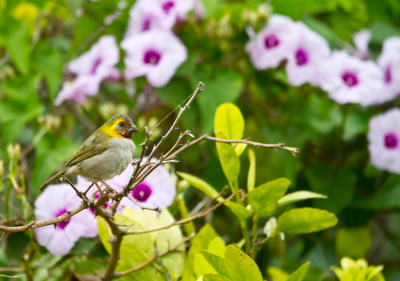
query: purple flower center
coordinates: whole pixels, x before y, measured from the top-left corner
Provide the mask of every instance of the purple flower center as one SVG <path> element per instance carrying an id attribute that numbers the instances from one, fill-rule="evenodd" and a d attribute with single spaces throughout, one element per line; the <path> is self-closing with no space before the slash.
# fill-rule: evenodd
<path id="1" fill-rule="evenodd" d="M 148 50 L 144 55 L 144 62 L 147 64 L 157 65 L 158 63 L 161 58 L 161 54 L 159 52 L 152 50 Z"/>
<path id="2" fill-rule="evenodd" d="M 101 63 L 102 61 L 102 59 L 101 58 L 97 58 L 94 63 L 92 68 L 90 74 L 95 74 L 97 70 L 97 69 Z"/>
<path id="3" fill-rule="evenodd" d="M 307 64 L 308 60 L 308 55 L 306 51 L 300 48 L 300 50 L 299 48 L 295 55 L 296 57 L 296 62 L 298 66 L 301 66 Z"/>
<path id="4" fill-rule="evenodd" d="M 391 69 L 391 65 L 388 65 L 385 70 L 384 73 L 384 82 L 387 84 L 391 83 L 392 79 Z"/>
<path id="5" fill-rule="evenodd" d="M 162 6 L 162 7 L 166 14 L 169 14 L 170 11 L 174 6 L 175 5 L 173 1 L 169 1 L 165 2 Z"/>
<path id="6" fill-rule="evenodd" d="M 107 202 L 103 205 L 106 210 L 109 206 L 109 203 Z M 97 192 L 95 196 L 95 197 L 97 200 L 100 196 L 101 195 Z M 94 210 L 91 208 L 87 208 L 94 214 L 95 214 Z"/>
<path id="7" fill-rule="evenodd" d="M 144 202 L 149 198 L 152 193 L 152 189 L 146 184 L 142 182 L 132 191 L 132 197 L 140 202 Z"/>
<path id="8" fill-rule="evenodd" d="M 148 31 L 150 28 L 151 20 L 148 18 L 144 20 L 142 28 L 142 31 Z"/>
<path id="9" fill-rule="evenodd" d="M 385 136 L 385 144 L 386 148 L 390 149 L 394 149 L 397 148 L 398 144 L 398 138 L 396 134 L 394 133 L 387 133 Z"/>
<path id="10" fill-rule="evenodd" d="M 274 35 L 270 35 L 266 37 L 265 36 L 264 43 L 266 48 L 269 49 L 273 48 L 279 45 L 279 43 L 280 43 L 278 38 Z"/>
<path id="11" fill-rule="evenodd" d="M 68 218 L 68 219 L 57 224 L 57 228 L 58 227 L 63 230 L 67 226 L 70 221 L 70 218 Z M 67 211 L 64 207 L 63 209 L 59 210 L 55 215 L 57 217 L 58 217 L 68 212 Z"/>
<path id="12" fill-rule="evenodd" d="M 352 87 L 357 85 L 359 83 L 358 78 L 356 74 L 351 72 L 344 72 L 342 76 L 342 80 L 346 83 L 348 87 Z"/>

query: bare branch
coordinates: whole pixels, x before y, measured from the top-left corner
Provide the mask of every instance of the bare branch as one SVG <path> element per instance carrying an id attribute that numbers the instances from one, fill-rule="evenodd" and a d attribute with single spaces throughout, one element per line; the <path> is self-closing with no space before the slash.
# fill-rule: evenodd
<path id="1" fill-rule="evenodd" d="M 173 247 L 166 251 L 160 254 L 156 254 L 151 258 L 145 262 L 131 269 L 123 271 L 123 272 L 116 273 L 114 274 L 114 278 L 118 278 L 134 272 L 139 270 L 145 267 L 153 262 L 159 258 L 167 255 L 170 253 L 177 251 L 178 251 L 178 247 L 183 244 L 190 240 L 194 235 L 194 233 L 193 233 L 188 237 L 184 238 L 177 244 Z"/>
<path id="2" fill-rule="evenodd" d="M 161 211 L 159 207 L 153 208 L 147 207 L 142 205 L 138 202 L 132 198 L 128 195 L 126 197 L 135 204 L 143 210 L 149 210 L 154 211 L 160 213 L 161 213 Z"/>

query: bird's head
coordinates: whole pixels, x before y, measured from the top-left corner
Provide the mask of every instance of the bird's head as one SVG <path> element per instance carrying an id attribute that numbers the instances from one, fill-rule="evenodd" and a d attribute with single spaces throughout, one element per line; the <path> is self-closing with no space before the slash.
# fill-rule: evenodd
<path id="1" fill-rule="evenodd" d="M 124 114 L 117 114 L 112 117 L 102 126 L 101 131 L 107 135 L 114 137 L 121 138 L 125 138 L 132 139 L 133 133 L 134 132 L 138 131 L 137 127 L 133 124 L 133 122 L 131 118 Z"/>

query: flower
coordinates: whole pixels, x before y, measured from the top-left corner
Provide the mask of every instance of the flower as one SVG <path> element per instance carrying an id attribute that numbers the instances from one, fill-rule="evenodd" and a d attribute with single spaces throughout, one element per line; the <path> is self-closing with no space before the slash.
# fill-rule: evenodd
<path id="1" fill-rule="evenodd" d="M 34 229 L 36 237 L 39 244 L 47 248 L 52 254 L 57 256 L 68 254 L 76 242 L 81 237 L 94 237 L 98 235 L 97 221 L 95 220 L 93 215 L 89 210 L 85 209 L 79 213 L 60 223 L 55 227 L 52 225 Z M 80 198 L 76 194 L 68 184 L 59 184 L 57 185 L 50 185 L 37 199 L 35 203 L 35 215 L 37 220 L 45 220 L 57 217 L 79 206 L 81 202 Z"/>
<path id="2" fill-rule="evenodd" d="M 107 35 L 100 38 L 98 42 L 93 45 L 89 51 L 69 63 L 69 70 L 78 76 L 75 80 L 65 82 L 54 103 L 58 105 L 67 99 L 73 100 L 79 103 L 83 103 L 85 100 L 87 95 L 92 96 L 97 94 L 101 81 L 115 81 L 119 79 L 120 75 L 118 70 L 115 66 L 119 60 L 119 50 L 114 37 L 109 35 Z"/>
<path id="3" fill-rule="evenodd" d="M 330 50 L 329 46 L 325 39 L 310 29 L 301 22 L 295 22 L 293 29 L 297 38 L 295 43 L 293 44 L 292 49 L 287 58 L 286 70 L 289 82 L 291 85 L 298 86 L 308 82 L 313 85 L 318 85 L 319 64 L 324 62 L 329 58 Z"/>
<path id="4" fill-rule="evenodd" d="M 335 266 L 331 266 L 330 269 L 333 270 L 340 281 L 351 280 L 363 281 L 374 280 L 385 280 L 381 272 L 384 268 L 383 265 L 375 266 L 368 266 L 367 261 L 363 259 L 359 259 L 355 261 L 348 257 L 343 257 L 340 262 L 342 268 L 337 267 Z"/>
<path id="5" fill-rule="evenodd" d="M 363 29 L 353 35 L 353 39 L 356 49 L 351 52 L 352 55 L 364 60 L 369 59 L 370 57 L 370 53 L 368 47 L 368 45 L 371 39 L 371 33 L 368 29 Z"/>
<path id="6" fill-rule="evenodd" d="M 341 104 L 350 103 L 359 103 L 364 106 L 373 105 L 384 102 L 386 98 L 383 92 L 383 74 L 380 68 L 372 61 L 363 61 L 355 57 L 352 57 L 344 51 L 335 51 L 328 61 L 321 66 L 319 80 L 318 82 L 322 89 L 328 92 L 328 96 L 332 99 Z"/>
<path id="7" fill-rule="evenodd" d="M 400 173 L 400 122 L 399 124 L 400 116 L 400 109 L 394 108 L 382 114 L 377 115 L 371 118 L 369 124 L 369 131 L 367 137 L 369 143 L 368 147 L 372 164 L 378 168 L 384 170 L 395 173 Z"/>
<path id="8" fill-rule="evenodd" d="M 139 33 L 154 29 L 169 30 L 173 27 L 177 20 L 183 20 L 189 10 L 191 10 L 194 6 L 194 2 L 189 0 L 138 0 L 130 11 L 130 17 L 126 34 L 126 36 L 132 36 Z"/>
<path id="9" fill-rule="evenodd" d="M 169 207 L 173 202 L 176 192 L 176 187 L 168 171 L 163 166 L 159 166 L 143 180 L 143 181 L 128 195 L 140 204 L 153 208 L 157 208 L 163 209 Z M 121 190 L 129 181 L 134 169 L 132 165 L 128 165 L 127 169 L 120 175 L 115 177 L 109 181 L 109 185 L 117 190 Z M 123 198 L 117 211 L 122 213 L 122 209 L 125 207 L 136 209 L 141 209 L 134 203 L 127 198 Z M 143 164 L 148 159 L 144 158 L 142 162 Z M 151 162 L 158 161 L 154 157 Z"/>
<path id="10" fill-rule="evenodd" d="M 289 17 L 278 15 L 272 15 L 268 23 L 268 25 L 246 44 L 245 49 L 250 56 L 252 64 L 259 70 L 277 67 L 282 60 L 287 58 L 293 44 L 294 39 L 293 29 L 294 23 Z"/>
<path id="11" fill-rule="evenodd" d="M 378 64 L 381 68 L 383 72 L 383 82 L 385 91 L 387 94 L 387 101 L 394 99 L 400 92 L 400 37 L 393 37 L 386 40 L 383 45 L 383 50 L 381 54 L 378 59 Z"/>
<path id="12" fill-rule="evenodd" d="M 126 38 L 122 41 L 121 46 L 126 52 L 125 62 L 126 68 L 125 75 L 127 79 L 130 79 L 141 76 L 146 75 L 149 82 L 152 86 L 161 87 L 167 84 L 174 74 L 176 70 L 187 58 L 187 49 L 177 37 L 173 33 L 159 30 L 152 30 L 135 36 Z"/>
<path id="13" fill-rule="evenodd" d="M 64 82 L 62 88 L 54 102 L 56 106 L 60 105 L 64 100 L 73 100 L 79 104 L 83 103 L 86 99 L 86 95 L 91 95 L 93 94 L 88 94 L 87 88 L 91 88 L 90 83 L 94 81 L 94 80 L 87 81 L 85 78 L 81 76 L 74 80 Z"/>

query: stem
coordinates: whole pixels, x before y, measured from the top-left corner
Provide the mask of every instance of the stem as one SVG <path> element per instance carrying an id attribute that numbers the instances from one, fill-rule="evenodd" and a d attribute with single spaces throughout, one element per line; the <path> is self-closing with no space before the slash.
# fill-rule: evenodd
<path id="1" fill-rule="evenodd" d="M 123 238 L 123 234 L 117 234 L 114 236 L 114 240 L 112 243 L 112 251 L 109 259 L 107 265 L 105 275 L 103 279 L 104 281 L 108 281 L 114 279 L 114 274 L 118 261 L 120 258 L 120 249 Z"/>
<path id="2" fill-rule="evenodd" d="M 257 237 L 258 221 L 258 215 L 254 214 L 253 217 L 253 237 L 252 242 L 253 246 L 252 251 L 252 258 L 255 259 L 258 253 L 259 248 L 256 242 L 257 241 Z"/>

